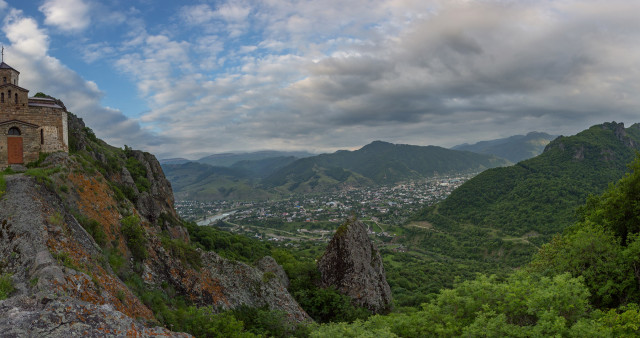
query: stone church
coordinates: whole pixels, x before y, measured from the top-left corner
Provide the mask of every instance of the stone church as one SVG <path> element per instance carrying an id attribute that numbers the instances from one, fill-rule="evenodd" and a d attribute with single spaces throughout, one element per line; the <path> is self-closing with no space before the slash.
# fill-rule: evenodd
<path id="1" fill-rule="evenodd" d="M 39 153 L 61 151 L 68 152 L 68 139 L 67 114 L 65 109 L 57 104 L 55 100 L 47 98 L 28 97 L 28 90 L 19 86 L 19 72 L 2 61 L 0 65 L 0 169 L 13 164 L 25 164 L 38 159 Z"/>

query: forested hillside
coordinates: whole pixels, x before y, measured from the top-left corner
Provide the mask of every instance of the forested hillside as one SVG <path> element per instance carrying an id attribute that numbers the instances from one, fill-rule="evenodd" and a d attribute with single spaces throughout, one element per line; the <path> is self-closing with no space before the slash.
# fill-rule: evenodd
<path id="1" fill-rule="evenodd" d="M 464 184 L 439 205 L 426 209 L 419 217 L 432 222 L 437 226 L 443 223 L 443 219 L 462 224 L 472 224 L 476 226 L 494 229 L 513 236 L 527 236 L 528 240 L 540 244 L 548 241 L 553 234 L 561 231 L 575 220 L 574 216 L 576 207 L 584 203 L 588 195 L 600 193 L 612 182 L 622 177 L 626 169 L 626 165 L 633 159 L 640 143 L 640 124 L 635 124 L 625 130 L 624 124 L 612 122 L 594 126 L 576 135 L 567 137 L 559 137 L 548 145 L 543 154 L 510 167 L 489 169 Z"/>
<path id="2" fill-rule="evenodd" d="M 188 162 L 183 164 L 163 164 L 162 166 L 165 173 L 171 184 L 177 199 L 188 200 L 260 200 L 270 198 L 276 196 L 277 192 L 273 190 L 269 191 L 258 188 L 259 179 L 255 177 L 253 173 L 247 169 L 240 167 L 216 167 L 205 164 L 194 162 Z"/>
<path id="3" fill-rule="evenodd" d="M 313 337 L 345 336 L 410 337 L 445 336 L 531 337 L 536 336 L 587 337 L 637 337 L 640 333 L 640 276 L 637 272 L 640 265 L 640 211 L 637 206 L 640 195 L 640 157 L 631 166 L 631 172 L 600 196 L 591 198 L 579 211 L 579 221 L 568 227 L 566 231 L 541 248 L 532 262 L 503 280 L 482 275 L 473 280 L 459 282 L 453 288 L 443 290 L 417 312 L 397 313 L 387 316 L 374 316 L 365 321 L 357 321 L 351 324 L 339 323 L 322 325 L 312 333 Z"/>
<path id="4" fill-rule="evenodd" d="M 543 154 L 513 166 L 487 170 L 462 185 L 443 201 L 418 213 L 413 221 L 398 228 L 399 237 L 394 241 L 407 247 L 407 253 L 388 251 L 384 255 L 394 298 L 402 305 L 416 305 L 425 300 L 420 296 L 450 286 L 456 275 L 468 280 L 477 272 L 503 275 L 528 263 L 541 245 L 550 241 L 552 237 L 577 220 L 575 210 L 586 201 L 589 194 L 599 194 L 611 183 L 623 176 L 629 162 L 633 160 L 638 144 L 640 128 L 637 124 L 625 129 L 622 124 L 606 123 L 591 128 L 573 136 L 559 138 L 551 143 Z"/>
<path id="5" fill-rule="evenodd" d="M 491 155 L 486 155 L 463 151 L 456 151 L 434 146 L 426 146 L 400 145 L 376 141 L 356 151 L 342 151 L 303 158 L 284 156 L 247 160 L 237 160 L 241 158 L 230 153 L 227 159 L 222 153 L 216 158 L 229 166 L 222 167 L 193 162 L 181 164 L 162 164 L 167 176 L 172 183 L 177 198 L 195 200 L 262 200 L 297 193 L 319 193 L 339 190 L 346 187 L 364 187 L 379 184 L 395 183 L 400 181 L 430 177 L 440 174 L 467 172 L 477 172 L 485 169 L 509 164 L 509 162 Z"/>

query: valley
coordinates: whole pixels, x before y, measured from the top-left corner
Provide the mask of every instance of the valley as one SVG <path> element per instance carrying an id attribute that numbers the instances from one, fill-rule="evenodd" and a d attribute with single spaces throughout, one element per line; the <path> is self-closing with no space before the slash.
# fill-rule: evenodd
<path id="1" fill-rule="evenodd" d="M 209 223 L 234 232 L 265 240 L 284 242 L 293 241 L 327 241 L 334 230 L 349 216 L 353 214 L 370 227 L 372 235 L 392 237 L 394 233 L 388 233 L 387 229 L 404 223 L 417 211 L 426 205 L 430 205 L 445 198 L 455 189 L 476 174 L 459 174 L 393 184 L 362 188 L 354 187 L 337 192 L 308 195 L 292 195 L 285 199 L 274 201 L 258 201 L 254 202 L 222 201 L 203 202 L 195 201 L 176 201 L 176 207 L 180 216 L 186 220 L 197 221 L 199 225 L 205 225 Z M 204 218 L 212 222 L 203 222 Z"/>

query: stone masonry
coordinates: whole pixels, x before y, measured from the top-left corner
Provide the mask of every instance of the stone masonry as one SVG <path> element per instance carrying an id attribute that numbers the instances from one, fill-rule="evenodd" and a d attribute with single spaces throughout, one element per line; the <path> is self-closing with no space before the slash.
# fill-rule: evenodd
<path id="1" fill-rule="evenodd" d="M 19 86 L 19 72 L 3 62 L 0 65 L 0 169 L 12 164 L 25 164 L 38 159 L 40 153 L 61 151 L 68 152 L 68 138 L 67 115 L 66 110 L 50 98 L 28 97 L 28 90 Z"/>

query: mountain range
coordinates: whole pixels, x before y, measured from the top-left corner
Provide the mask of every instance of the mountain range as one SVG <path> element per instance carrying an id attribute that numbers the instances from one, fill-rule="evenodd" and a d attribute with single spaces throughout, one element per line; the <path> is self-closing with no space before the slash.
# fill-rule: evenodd
<path id="1" fill-rule="evenodd" d="M 207 164 L 213 166 L 231 167 L 238 162 L 245 161 L 256 161 L 260 160 L 284 157 L 304 158 L 307 157 L 314 156 L 314 154 L 304 151 L 280 151 L 266 150 L 264 151 L 233 153 L 223 153 L 215 154 L 203 157 L 195 161 L 196 162 Z"/>
<path id="2" fill-rule="evenodd" d="M 489 154 L 504 158 L 514 163 L 516 163 L 541 154 L 548 143 L 557 137 L 556 135 L 551 135 L 541 132 L 531 132 L 525 135 L 515 135 L 510 137 L 486 141 L 481 141 L 474 144 L 463 144 L 455 146 L 450 149 L 459 150 L 464 150 L 478 153 Z"/>
<path id="3" fill-rule="evenodd" d="M 335 190 L 350 186 L 363 186 L 392 183 L 412 179 L 417 179 L 455 172 L 472 172 L 509 164 L 507 160 L 501 159 L 495 156 L 454 150 L 433 146 L 400 145 L 379 141 L 375 141 L 355 151 L 341 150 L 331 154 L 324 154 L 302 158 L 288 157 L 278 157 L 239 161 L 226 168 L 207 166 L 200 163 L 168 164 L 163 165 L 166 175 L 173 185 L 177 198 L 202 200 L 211 199 L 261 199 L 293 193 L 312 193 Z"/>

